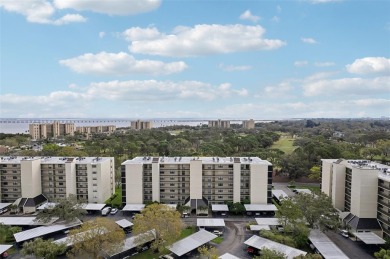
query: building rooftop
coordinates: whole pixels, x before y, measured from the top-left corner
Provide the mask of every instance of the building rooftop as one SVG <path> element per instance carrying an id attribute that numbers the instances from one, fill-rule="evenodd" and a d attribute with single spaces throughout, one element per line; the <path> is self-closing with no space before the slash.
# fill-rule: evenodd
<path id="1" fill-rule="evenodd" d="M 100 163 L 104 161 L 108 160 L 112 157 L 53 157 L 49 156 L 41 157 L 38 156 L 34 157 L 19 156 L 13 157 L 14 156 L 9 156 L 7 157 L 0 157 L 0 164 L 18 164 L 22 161 L 26 161 L 41 160 L 41 164 L 63 164 L 71 162 L 75 162 L 77 164 L 81 164 Z"/>
<path id="2" fill-rule="evenodd" d="M 134 159 L 123 162 L 122 165 L 129 164 L 148 164 L 152 163 L 169 164 L 189 164 L 191 160 L 201 160 L 203 164 L 231 164 L 235 163 L 250 164 L 258 164 L 273 165 L 266 160 L 263 160 L 257 157 L 152 157 L 148 156 L 146 157 L 135 157 Z"/>
<path id="3" fill-rule="evenodd" d="M 313 230 L 310 231 L 309 239 L 325 259 L 348 259 L 349 257 L 344 254 L 338 246 L 329 239 L 324 233 L 317 229 Z"/>
<path id="4" fill-rule="evenodd" d="M 205 230 L 201 230 L 197 232 L 181 240 L 180 240 L 168 247 L 169 250 L 178 256 L 181 256 L 199 247 L 216 238 L 218 236 Z"/>

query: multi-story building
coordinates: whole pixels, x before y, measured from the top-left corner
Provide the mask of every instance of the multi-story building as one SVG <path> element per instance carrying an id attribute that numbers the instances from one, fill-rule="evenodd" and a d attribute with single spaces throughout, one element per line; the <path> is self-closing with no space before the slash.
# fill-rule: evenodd
<path id="1" fill-rule="evenodd" d="M 384 232 L 383 236 L 390 237 L 390 170 L 389 166 L 384 165 L 365 160 L 322 159 L 322 191 L 330 197 L 335 208 L 343 212 L 349 212 L 343 220 L 346 225 L 356 232 L 367 231 L 372 231 L 382 236 L 381 226 Z M 385 173 L 388 169 L 389 176 Z"/>
<path id="2" fill-rule="evenodd" d="M 152 123 L 151 121 L 147 121 L 135 120 L 137 121 L 132 121 L 131 124 L 131 128 L 136 130 L 151 129 L 152 127 Z"/>
<path id="3" fill-rule="evenodd" d="M 0 162 L 1 186 L 0 190 L 1 202 L 12 202 L 19 198 L 33 198 L 40 194 L 44 195 L 50 200 L 58 198 L 64 198 L 74 193 L 79 198 L 91 203 L 104 203 L 115 191 L 115 170 L 113 157 L 81 157 L 77 158 L 73 157 L 1 157 Z"/>
<path id="4" fill-rule="evenodd" d="M 122 179 L 122 204 L 141 203 L 156 201 L 167 204 L 194 205 L 194 203 L 211 204 L 222 204 L 226 201 L 238 202 L 243 201 L 248 201 L 253 204 L 264 204 L 271 203 L 272 195 L 272 164 L 257 157 L 228 157 L 224 158 L 216 157 L 138 157 L 123 162 L 121 167 Z"/>
<path id="5" fill-rule="evenodd" d="M 249 119 L 251 120 L 244 120 L 242 123 L 243 128 L 246 129 L 254 129 L 255 127 L 255 123 L 253 119 Z"/>
<path id="6" fill-rule="evenodd" d="M 64 136 L 69 135 L 73 136 L 74 134 L 75 128 L 74 123 L 66 123 L 54 122 L 50 124 L 30 124 L 29 127 L 29 132 L 32 139 L 37 140 L 51 138 L 56 138 L 60 136 Z"/>
<path id="7" fill-rule="evenodd" d="M 214 120 L 208 121 L 208 127 L 227 128 L 230 128 L 230 121 L 226 120 L 222 120 L 218 119 L 219 120 Z"/>
<path id="8" fill-rule="evenodd" d="M 84 126 L 76 127 L 76 132 L 89 134 L 98 133 L 111 133 L 115 132 L 116 128 L 116 126 L 114 125 L 105 125 L 103 126 Z"/>

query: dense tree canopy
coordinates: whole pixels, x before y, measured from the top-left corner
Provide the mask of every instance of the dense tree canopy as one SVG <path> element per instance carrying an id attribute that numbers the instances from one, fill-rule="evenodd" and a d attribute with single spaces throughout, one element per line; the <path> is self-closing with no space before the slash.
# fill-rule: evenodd
<path id="1" fill-rule="evenodd" d="M 33 255 L 39 258 L 40 257 L 46 259 L 54 259 L 58 257 L 58 255 L 65 253 L 66 249 L 66 245 L 64 244 L 58 244 L 54 243 L 52 239 L 46 240 L 41 239 L 43 238 L 36 238 L 36 239 L 24 243 L 21 252 L 22 255 Z"/>

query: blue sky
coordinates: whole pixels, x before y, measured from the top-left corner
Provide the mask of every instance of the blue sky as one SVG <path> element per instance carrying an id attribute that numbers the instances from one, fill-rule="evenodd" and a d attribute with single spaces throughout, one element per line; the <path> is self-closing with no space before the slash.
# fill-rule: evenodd
<path id="1" fill-rule="evenodd" d="M 377 117 L 390 116 L 390 1 L 316 0 L 265 1 L 217 0 L 180 1 L 166 0 L 0 0 L 0 85 L 0 117 L 41 118 L 207 118 L 265 119 L 339 117 Z"/>

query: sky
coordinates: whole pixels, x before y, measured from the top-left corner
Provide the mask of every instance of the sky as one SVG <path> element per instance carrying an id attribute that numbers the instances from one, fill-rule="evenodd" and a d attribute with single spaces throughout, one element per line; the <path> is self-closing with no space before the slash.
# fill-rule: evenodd
<path id="1" fill-rule="evenodd" d="M 0 0 L 0 118 L 150 118 L 251 119 L 260 120 L 296 118 L 353 118 L 390 116 L 390 0 L 291 0 L 287 1 L 267 0 L 92 0 Z"/>

